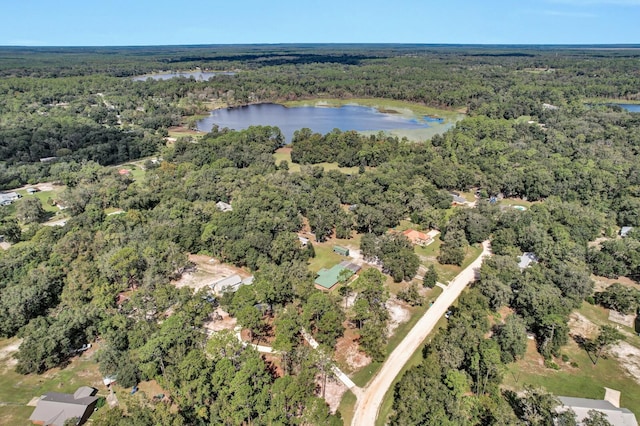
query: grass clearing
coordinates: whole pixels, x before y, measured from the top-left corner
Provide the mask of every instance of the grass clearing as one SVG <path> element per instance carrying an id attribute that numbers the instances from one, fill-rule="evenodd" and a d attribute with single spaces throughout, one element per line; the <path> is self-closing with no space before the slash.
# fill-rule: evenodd
<path id="1" fill-rule="evenodd" d="M 4 379 L 0 383 L 0 424 L 15 425 L 27 425 L 32 424 L 27 420 L 34 408 L 26 405 L 32 398 L 40 396 L 48 392 L 74 393 L 81 386 L 92 386 L 98 389 L 101 394 L 106 394 L 98 366 L 93 359 L 97 345 L 93 346 L 90 350 L 77 357 L 72 358 L 70 364 L 64 368 L 54 368 L 41 375 L 34 374 L 22 375 L 15 372 L 11 357 L 4 357 L 0 359 L 0 370 Z M 19 339 L 13 338 L 11 339 L 0 339 L 0 350 L 17 343 Z"/>
<path id="2" fill-rule="evenodd" d="M 339 107 L 347 105 L 356 105 L 372 107 L 384 112 L 417 115 L 425 115 L 444 118 L 447 120 L 457 120 L 461 119 L 462 114 L 458 112 L 430 107 L 421 104 L 396 100 L 379 98 L 367 99 L 362 98 L 340 99 L 322 99 L 319 98 L 315 99 L 292 101 L 288 101 L 281 103 L 285 106 L 290 107 L 313 106 Z"/>
<path id="3" fill-rule="evenodd" d="M 446 283 L 452 280 L 465 268 L 475 260 L 482 252 L 482 246 L 478 244 L 467 247 L 465 258 L 461 266 L 453 265 L 446 265 L 435 262 L 433 263 L 438 274 L 439 282 Z M 432 245 L 436 244 L 435 241 Z"/>
<path id="4" fill-rule="evenodd" d="M 569 343 L 562 348 L 562 353 L 569 356 L 569 362 L 564 362 L 560 359 L 554 360 L 561 369 L 557 370 L 544 367 L 542 356 L 537 352 L 534 341 L 529 341 L 525 357 L 514 364 L 509 365 L 505 374 L 504 385 L 517 391 L 522 389 L 525 384 L 543 387 L 555 395 L 599 399 L 604 397 L 604 386 L 621 391 L 621 406 L 630 410 L 640 418 L 640 387 L 637 382 L 624 368 L 621 361 L 610 355 L 601 357 L 595 366 L 586 351 L 579 346 L 573 339 L 569 339 Z M 612 323 L 608 318 L 609 313 L 607 309 L 584 302 L 577 312 L 596 325 L 618 325 L 625 336 L 624 341 L 636 348 L 640 348 L 640 339 L 632 328 Z M 577 367 L 570 364 L 575 363 Z"/>
<path id="5" fill-rule="evenodd" d="M 561 351 L 570 356 L 569 364 L 558 359 L 554 360 L 560 367 L 560 371 L 544 367 L 542 357 L 535 348 L 535 342 L 529 341 L 527 352 L 524 358 L 515 363 L 508 366 L 503 381 L 504 385 L 517 391 L 523 390 L 525 384 L 544 388 L 555 395 L 599 399 L 604 397 L 604 386 L 621 391 L 621 406 L 629 409 L 640 418 L 640 386 L 624 370 L 615 358 L 609 357 L 600 359 L 597 365 L 593 365 L 586 352 L 579 347 L 574 341 L 570 341 Z M 577 362 L 578 368 L 571 367 L 570 362 Z"/>
<path id="6" fill-rule="evenodd" d="M 340 413 L 344 425 L 350 425 L 352 421 L 354 411 L 357 400 L 356 396 L 352 392 L 348 390 L 343 396 L 337 411 Z"/>
<path id="7" fill-rule="evenodd" d="M 345 259 L 345 257 L 333 252 L 333 249 L 331 245 L 314 245 L 315 257 L 309 260 L 309 268 L 311 272 L 316 273 L 321 269 L 324 268 L 328 269 L 339 263 Z"/>
<path id="8" fill-rule="evenodd" d="M 301 164 L 293 163 L 291 159 L 291 148 L 287 147 L 284 147 L 277 150 L 273 155 L 276 165 L 278 165 L 283 161 L 288 162 L 289 170 L 291 172 L 300 172 L 302 167 Z M 343 173 L 348 174 L 359 174 L 359 167 L 356 166 L 352 167 L 341 167 L 336 163 L 328 163 L 319 163 L 311 165 L 313 166 L 318 166 L 322 167 L 326 171 L 337 170 Z"/>

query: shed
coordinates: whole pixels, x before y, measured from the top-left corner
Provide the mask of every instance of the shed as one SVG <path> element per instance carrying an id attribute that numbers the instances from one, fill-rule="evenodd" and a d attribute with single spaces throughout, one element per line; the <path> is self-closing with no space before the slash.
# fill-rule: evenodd
<path id="1" fill-rule="evenodd" d="M 302 247 L 307 246 L 309 242 L 309 239 L 305 237 L 299 236 L 298 237 L 298 238 Z"/>
<path id="2" fill-rule="evenodd" d="M 344 247 L 338 246 L 334 246 L 333 248 L 333 252 L 343 256 L 349 256 L 349 249 Z"/>
<path id="3" fill-rule="evenodd" d="M 63 426 L 67 420 L 75 418 L 79 419 L 77 424 L 81 425 L 85 423 L 91 415 L 99 398 L 96 396 L 97 390 L 91 387 L 83 386 L 78 388 L 74 394 L 66 394 L 54 392 L 50 392 L 42 396 L 38 401 L 35 409 L 29 418 L 34 424 L 44 425 Z"/>
<path id="4" fill-rule="evenodd" d="M 234 211 L 231 205 L 227 203 L 222 201 L 218 201 L 216 204 L 216 208 L 221 211 L 224 212 Z"/>
<path id="5" fill-rule="evenodd" d="M 623 237 L 627 237 L 628 235 L 634 228 L 630 226 L 625 226 L 621 228 L 620 232 L 620 236 Z"/>

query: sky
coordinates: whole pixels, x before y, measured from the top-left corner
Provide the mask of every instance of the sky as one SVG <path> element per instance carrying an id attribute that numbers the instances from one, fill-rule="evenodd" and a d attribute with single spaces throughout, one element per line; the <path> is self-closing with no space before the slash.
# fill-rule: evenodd
<path id="1" fill-rule="evenodd" d="M 640 0 L 327 0 L 208 0 L 153 0 L 0 0 L 2 23 L 0 27 L 0 45 L 39 46 L 118 46 L 208 44 L 288 43 L 428 43 L 469 44 L 640 44 Z"/>

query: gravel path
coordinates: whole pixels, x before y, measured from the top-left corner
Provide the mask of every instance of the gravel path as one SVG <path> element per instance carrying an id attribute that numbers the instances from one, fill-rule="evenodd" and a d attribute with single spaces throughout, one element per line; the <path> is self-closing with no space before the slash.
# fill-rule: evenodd
<path id="1" fill-rule="evenodd" d="M 481 266 L 483 258 L 490 255 L 490 242 L 484 241 L 482 254 L 450 282 L 443 292 L 386 360 L 379 372 L 358 397 L 352 422 L 352 426 L 374 425 L 380 406 L 385 395 L 402 368 L 434 328 L 437 322 L 460 295 L 466 286 L 475 279 L 477 269 Z"/>

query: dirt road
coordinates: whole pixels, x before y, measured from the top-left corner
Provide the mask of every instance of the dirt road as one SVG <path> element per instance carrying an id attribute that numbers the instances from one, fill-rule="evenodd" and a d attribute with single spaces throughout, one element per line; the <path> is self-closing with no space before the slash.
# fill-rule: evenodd
<path id="1" fill-rule="evenodd" d="M 490 255 L 490 243 L 486 240 L 483 244 L 483 251 L 479 257 L 452 280 L 447 287 L 391 354 L 375 377 L 363 391 L 357 401 L 352 422 L 352 426 L 374 426 L 383 398 L 402 368 L 434 328 L 439 319 L 445 314 L 451 304 L 457 299 L 468 283 L 474 281 L 476 269 L 480 267 L 484 257 Z"/>

